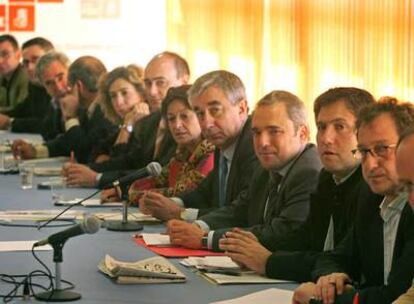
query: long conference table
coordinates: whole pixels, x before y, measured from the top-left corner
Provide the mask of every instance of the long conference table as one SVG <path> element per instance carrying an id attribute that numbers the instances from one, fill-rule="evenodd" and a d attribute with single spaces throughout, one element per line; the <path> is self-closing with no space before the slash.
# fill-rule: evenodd
<path id="1" fill-rule="evenodd" d="M 273 287 L 292 290 L 297 284 L 268 284 L 216 285 L 211 283 L 193 271 L 179 264 L 179 258 L 169 260 L 186 275 L 187 279 L 186 283 L 170 284 L 157 284 L 123 285 L 117 284 L 98 271 L 97 264 L 107 254 L 120 261 L 135 261 L 154 256 L 152 252 L 134 243 L 132 238 L 133 232 L 113 232 L 102 228 L 95 234 L 91 235 L 87 234 L 72 238 L 67 241 L 63 249 L 63 262 L 61 266 L 62 279 L 72 282 L 75 286 L 74 291 L 81 294 L 82 298 L 75 302 L 84 303 L 164 303 L 168 304 L 189 303 L 207 303 L 239 297 L 254 292 Z M 62 207 L 55 207 L 52 203 L 50 190 L 37 190 L 36 184 L 48 178 L 34 176 L 34 189 L 24 190 L 20 189 L 19 175 L 0 175 L 0 211 L 9 210 L 48 209 L 62 209 Z M 30 251 L 0 252 L 0 273 L 9 275 L 26 274 L 43 267 L 33 257 Z M 40 230 L 33 227 L 2 226 L 0 228 L 0 241 L 18 241 L 39 240 L 66 228 L 51 228 L 47 227 Z M 36 251 L 38 255 L 54 273 L 53 251 Z M 160 232 L 165 230 L 165 226 L 161 224 L 144 225 L 144 232 Z M 105 207 L 92 208 L 78 206 L 74 208 L 89 213 L 108 211 Z M 95 189 L 74 189 L 70 190 L 76 192 L 76 196 L 83 197 L 93 193 Z M 0 135 L 0 140 L 21 138 L 22 134 L 13 134 L 2 131 Z M 11 285 L 0 282 L 0 294 L 5 295 L 12 289 Z M 27 138 L 39 141 L 39 137 L 24 134 L 23 138 Z M 19 303 L 25 301 L 17 299 L 12 303 Z M 30 300 L 36 302 L 34 298 Z"/>

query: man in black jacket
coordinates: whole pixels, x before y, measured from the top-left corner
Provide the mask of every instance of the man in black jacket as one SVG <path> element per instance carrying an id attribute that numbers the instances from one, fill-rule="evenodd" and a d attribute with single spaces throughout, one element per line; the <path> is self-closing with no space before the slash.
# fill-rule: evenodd
<path id="1" fill-rule="evenodd" d="M 5 111 L 13 109 L 18 104 L 22 102 L 26 98 L 27 94 L 29 79 L 26 72 L 20 63 L 21 57 L 21 51 L 18 43 L 15 37 L 9 34 L 0 35 L 0 110 Z"/>
<path id="2" fill-rule="evenodd" d="M 266 237 L 270 235 L 283 235 L 298 228 L 306 218 L 309 210 L 309 194 L 315 189 L 318 175 L 321 167 L 319 158 L 314 145 L 308 144 L 309 136 L 309 131 L 305 106 L 297 96 L 285 91 L 273 91 L 265 96 L 257 103 L 252 119 L 253 144 L 256 155 L 260 162 L 252 175 L 249 186 L 246 192 L 241 192 L 232 204 L 212 211 L 199 218 L 194 225 L 172 222 L 168 224 L 169 232 L 173 243 L 192 248 L 206 248 L 218 250 L 218 242 L 222 235 L 232 227 L 245 227 L 258 237 Z"/>
<path id="3" fill-rule="evenodd" d="M 83 56 L 74 61 L 69 68 L 68 77 L 69 87 L 65 96 L 60 99 L 60 105 L 65 127 L 65 132 L 41 145 L 34 146 L 22 141 L 15 141 L 12 148 L 23 158 L 28 159 L 36 157 L 71 156 L 71 152 L 78 162 L 84 163 L 89 160 L 89 155 L 93 146 L 103 137 L 107 136 L 115 128 L 104 116 L 96 100 L 98 93 L 98 82 L 100 77 L 106 72 L 106 68 L 100 60 L 91 56 Z"/>
<path id="4" fill-rule="evenodd" d="M 23 66 L 29 77 L 28 94 L 26 98 L 12 109 L 1 114 L 0 115 L 0 129 L 8 129 L 13 132 L 36 133 L 42 133 L 42 122 L 45 115 L 49 110 L 52 105 L 50 100 L 51 98 L 45 89 L 41 84 L 35 74 L 35 68 L 38 61 L 44 54 L 53 50 L 54 48 L 52 43 L 46 39 L 41 37 L 37 37 L 29 40 L 22 44 L 22 48 Z"/>
<path id="5" fill-rule="evenodd" d="M 198 214 L 210 209 L 230 204 L 243 190 L 247 189 L 254 169 L 257 165 L 257 160 L 254 154 L 253 150 L 250 126 L 251 121 L 248 117 L 248 109 L 244 85 L 236 75 L 227 71 L 221 70 L 208 73 L 198 78 L 189 91 L 189 100 L 198 117 L 204 137 L 216 146 L 214 168 L 196 189 L 182 195 L 178 198 L 171 199 L 156 193 L 148 193 L 140 200 L 140 206 L 154 216 L 163 220 L 180 219 L 193 220 L 197 218 Z"/>
<path id="6" fill-rule="evenodd" d="M 283 235 L 275 234 L 260 237 L 258 241 L 250 235 L 241 231 L 229 232 L 226 239 L 221 240 L 221 247 L 235 260 L 256 271 L 269 277 L 299 281 L 306 281 L 311 279 L 311 271 L 318 255 L 323 251 L 330 250 L 342 240 L 354 220 L 357 199 L 363 180 L 359 160 L 353 157 L 351 150 L 355 148 L 357 143 L 355 126 L 357 114 L 361 108 L 374 102 L 372 95 L 366 91 L 356 88 L 348 87 L 332 88 L 323 93 L 315 100 L 314 109 L 316 124 L 318 129 L 317 136 L 318 150 L 323 166 L 319 177 L 317 189 L 310 197 L 310 212 L 305 224 L 295 231 Z"/>
<path id="7" fill-rule="evenodd" d="M 367 191 L 359 197 L 358 207 L 353 227 L 344 239 L 333 251 L 325 253 L 319 257 L 313 272 L 313 277 L 319 283 L 307 283 L 300 286 L 295 292 L 293 303 L 308 303 L 312 296 L 323 300 L 324 303 L 347 303 L 380 304 L 391 303 L 411 286 L 414 275 L 414 264 L 412 260 L 414 253 L 414 215 L 410 207 L 407 203 L 407 194 L 401 191 L 396 165 L 395 149 L 400 136 L 406 128 L 414 125 L 414 109 L 411 104 L 398 104 L 394 99 L 388 99 L 365 108 L 359 113 L 357 122 L 358 138 L 358 147 L 353 152 L 356 157 L 361 159 L 363 175 L 371 190 L 375 195 Z"/>

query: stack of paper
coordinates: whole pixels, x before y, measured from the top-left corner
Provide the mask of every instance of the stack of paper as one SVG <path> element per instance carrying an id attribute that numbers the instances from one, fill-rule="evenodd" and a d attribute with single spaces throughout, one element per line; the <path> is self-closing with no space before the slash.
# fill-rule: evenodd
<path id="1" fill-rule="evenodd" d="M 201 275 L 209 281 L 219 285 L 230 284 L 261 284 L 289 282 L 290 281 L 271 279 L 257 274 L 252 271 L 242 269 L 227 256 L 209 256 L 207 257 L 198 257 L 196 258 L 192 257 L 182 260 L 180 263 L 186 266 L 192 266 L 199 270 Z"/>
<path id="2" fill-rule="evenodd" d="M 140 235 L 143 239 L 146 245 L 151 246 L 171 246 L 170 238 L 169 235 L 165 234 L 155 233 L 141 233 Z"/>
<path id="3" fill-rule="evenodd" d="M 174 265 L 164 258 L 158 256 L 134 262 L 123 262 L 115 260 L 111 256 L 107 255 L 105 257 L 98 266 L 99 270 L 109 276 L 116 282 L 122 284 L 131 284 L 154 283 L 181 283 L 186 281 L 185 275 L 178 270 Z"/>
<path id="4" fill-rule="evenodd" d="M 43 220 L 47 220 L 54 217 L 63 210 L 7 210 L 5 211 L 0 211 L 0 220 L 4 220 L 8 221 L 13 220 L 36 220 L 38 221 Z M 59 219 L 79 219 L 83 218 L 83 212 L 78 210 L 68 210 L 59 217 Z"/>
<path id="5" fill-rule="evenodd" d="M 227 274 L 232 275 L 241 275 L 242 271 L 240 267 L 227 256 L 209 256 L 205 257 L 190 257 L 181 261 L 182 264 L 186 266 L 190 266 L 194 267 L 199 270 L 204 272 L 215 273 Z"/>

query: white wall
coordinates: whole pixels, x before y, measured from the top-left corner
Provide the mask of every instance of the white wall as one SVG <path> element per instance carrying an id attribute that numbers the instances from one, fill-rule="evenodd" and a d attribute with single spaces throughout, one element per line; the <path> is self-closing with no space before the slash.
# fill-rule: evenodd
<path id="1" fill-rule="evenodd" d="M 92 55 L 99 58 L 111 69 L 119 65 L 134 63 L 144 66 L 152 56 L 165 49 L 166 39 L 165 0 L 64 0 L 63 3 L 48 4 L 36 3 L 35 32 L 25 33 L 12 32 L 21 43 L 35 36 L 42 36 L 51 40 L 59 51 L 63 51 L 73 60 L 82 55 Z M 99 7 L 103 2 L 107 3 L 111 8 L 108 13 L 119 16 L 114 18 L 99 18 L 82 16 L 86 8 L 92 9 L 89 13 L 100 12 Z M 116 7 L 120 7 L 117 15 Z"/>

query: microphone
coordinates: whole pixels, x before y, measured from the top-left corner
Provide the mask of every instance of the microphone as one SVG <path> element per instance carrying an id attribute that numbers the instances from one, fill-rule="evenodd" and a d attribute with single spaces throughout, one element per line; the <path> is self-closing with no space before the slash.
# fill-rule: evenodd
<path id="1" fill-rule="evenodd" d="M 157 162 L 152 162 L 147 165 L 147 166 L 136 171 L 130 174 L 120 178 L 112 183 L 112 184 L 104 188 L 109 188 L 131 184 L 135 180 L 150 176 L 152 177 L 156 177 L 160 175 L 162 170 L 162 169 L 161 165 Z"/>
<path id="2" fill-rule="evenodd" d="M 100 228 L 100 221 L 96 216 L 86 217 L 82 222 L 62 231 L 55 233 L 44 239 L 34 243 L 34 247 L 42 246 L 48 244 L 52 245 L 52 246 L 65 243 L 69 238 L 84 234 L 93 234 L 97 232 Z"/>

